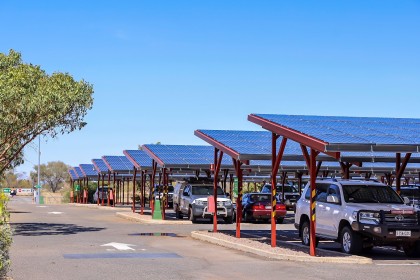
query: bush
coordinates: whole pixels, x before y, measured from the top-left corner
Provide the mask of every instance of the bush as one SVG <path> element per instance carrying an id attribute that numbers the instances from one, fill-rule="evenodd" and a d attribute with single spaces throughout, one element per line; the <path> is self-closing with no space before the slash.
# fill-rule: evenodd
<path id="1" fill-rule="evenodd" d="M 7 203 L 8 198 L 2 193 L 0 195 L 0 278 L 5 277 L 9 269 L 10 263 L 9 255 L 9 251 L 12 241 L 12 234 L 10 226 L 8 222 L 9 220 L 9 214 L 6 209 Z"/>

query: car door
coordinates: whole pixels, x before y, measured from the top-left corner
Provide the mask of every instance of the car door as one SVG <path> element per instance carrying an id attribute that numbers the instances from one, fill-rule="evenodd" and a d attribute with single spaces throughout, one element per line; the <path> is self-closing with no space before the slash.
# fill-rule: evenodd
<path id="1" fill-rule="evenodd" d="M 341 193 L 339 188 L 337 185 L 331 184 L 328 189 L 327 194 L 327 199 L 329 195 L 337 197 L 337 202 L 328 202 L 328 199 L 324 204 L 323 214 L 324 218 L 323 221 L 325 234 L 329 236 L 338 237 L 338 227 L 340 222 L 341 200 Z"/>
<path id="2" fill-rule="evenodd" d="M 189 196 L 184 196 L 184 193 L 189 193 L 190 187 L 191 186 L 187 185 L 180 191 L 181 199 L 181 203 L 180 207 L 182 212 L 187 213 L 188 213 L 189 203 Z"/>
<path id="3" fill-rule="evenodd" d="M 326 226 L 328 218 L 327 214 L 326 213 L 326 205 L 327 193 L 329 185 L 330 184 L 326 184 L 322 183 L 320 184 L 316 184 L 316 198 L 315 196 L 316 204 L 316 233 L 322 235 L 328 235 L 327 233 Z"/>

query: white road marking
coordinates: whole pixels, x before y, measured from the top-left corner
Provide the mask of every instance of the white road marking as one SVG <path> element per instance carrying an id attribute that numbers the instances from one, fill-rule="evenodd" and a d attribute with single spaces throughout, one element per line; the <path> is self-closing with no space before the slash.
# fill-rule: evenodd
<path id="1" fill-rule="evenodd" d="M 389 263 L 391 264 L 377 264 L 375 265 L 382 266 L 420 266 L 420 263 L 403 264 L 395 264 Z"/>
<path id="2" fill-rule="evenodd" d="M 49 206 L 37 206 L 35 207 L 42 208 L 47 208 Z"/>
<path id="3" fill-rule="evenodd" d="M 100 246 L 109 246 L 113 247 L 118 250 L 124 251 L 128 250 L 132 250 L 134 251 L 135 249 L 128 247 L 131 246 L 136 246 L 136 245 L 120 243 L 112 242 L 113 243 L 104 244 Z"/>
<path id="4" fill-rule="evenodd" d="M 48 212 L 48 214 L 55 214 L 56 215 L 63 214 L 63 212 Z"/>

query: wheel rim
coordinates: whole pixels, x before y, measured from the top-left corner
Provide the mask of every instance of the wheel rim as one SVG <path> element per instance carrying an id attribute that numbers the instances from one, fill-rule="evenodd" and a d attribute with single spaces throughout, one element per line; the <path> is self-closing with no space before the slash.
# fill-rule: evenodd
<path id="1" fill-rule="evenodd" d="M 302 237 L 304 242 L 304 244 L 309 244 L 309 227 L 305 226 L 304 225 L 302 233 Z"/>
<path id="2" fill-rule="evenodd" d="M 351 237 L 349 232 L 344 232 L 342 240 L 342 244 L 343 248 L 346 253 L 350 252 L 351 246 Z"/>

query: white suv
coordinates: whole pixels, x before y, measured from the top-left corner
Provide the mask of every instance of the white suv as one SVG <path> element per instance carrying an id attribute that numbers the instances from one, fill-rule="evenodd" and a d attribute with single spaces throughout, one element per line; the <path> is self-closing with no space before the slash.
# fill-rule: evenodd
<path id="1" fill-rule="evenodd" d="M 377 245 L 394 245 L 403 248 L 407 256 L 415 257 L 420 255 L 420 211 L 410 206 L 404 204 L 409 201 L 404 200 L 390 187 L 381 183 L 370 181 L 354 180 L 316 179 L 316 223 L 315 227 L 317 240 L 322 239 L 333 240 L 339 242 L 344 253 L 357 254 L 370 249 Z M 303 194 L 296 204 L 295 225 L 299 232 L 303 245 L 309 245 L 309 234 L 310 188 L 309 183 L 305 186 Z"/>

